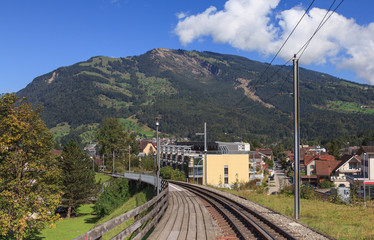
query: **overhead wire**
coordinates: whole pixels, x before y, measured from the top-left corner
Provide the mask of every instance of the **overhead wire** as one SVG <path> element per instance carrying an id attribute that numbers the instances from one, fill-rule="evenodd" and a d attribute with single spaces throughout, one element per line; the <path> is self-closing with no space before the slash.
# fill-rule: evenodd
<path id="1" fill-rule="evenodd" d="M 259 81 L 263 78 L 265 74 L 268 70 L 272 64 L 283 48 L 298 26 L 304 17 L 312 6 L 314 4 L 315 0 L 312 0 L 312 1 L 304 13 L 288 36 L 279 49 L 270 62 L 260 76 L 256 81 L 250 88 L 250 90 L 255 88 Z M 244 97 L 235 105 L 239 105 L 245 98 L 245 95 Z M 266 81 L 265 79 L 265 83 L 269 78 L 270 79 L 269 76 Z M 285 66 L 289 61 L 284 64 Z M 271 77 L 275 75 L 277 72 L 276 73 L 271 76 Z"/>
<path id="2" fill-rule="evenodd" d="M 325 19 L 328 14 L 335 3 L 336 0 L 334 0 L 329 9 L 326 13 L 324 17 L 321 21 L 319 25 L 313 34 L 305 44 L 304 44 L 302 53 L 300 54 L 299 59 L 300 59 L 309 45 L 311 41 L 315 36 L 317 33 L 330 18 L 336 11 L 344 1 L 345 0 L 341 0 L 341 1 L 337 6 L 327 18 L 325 21 Z M 297 54 L 300 53 L 301 49 L 300 49 Z"/>
<path id="3" fill-rule="evenodd" d="M 345 0 L 342 0 L 326 19 L 326 17 L 335 3 L 336 1 L 337 0 L 333 0 L 333 1 L 325 15 L 321 21 L 312 35 L 301 48 L 297 51 L 296 55 L 298 55 L 301 51 L 301 53 L 298 59 L 300 59 L 313 38 L 314 38 L 317 33 L 336 11 L 340 6 L 343 2 Z M 292 69 L 291 69 L 284 80 L 282 84 L 279 92 L 265 99 L 263 102 L 266 102 L 271 99 L 279 95 L 283 89 L 285 83 L 290 75 L 292 71 Z M 294 57 L 292 57 L 282 65 L 282 67 L 287 65 L 293 58 Z M 281 70 L 281 68 L 279 68 L 272 76 L 271 74 L 271 78 Z M 244 108 L 247 108 L 251 106 L 248 106 Z M 303 17 L 305 15 L 304 13 Z"/>

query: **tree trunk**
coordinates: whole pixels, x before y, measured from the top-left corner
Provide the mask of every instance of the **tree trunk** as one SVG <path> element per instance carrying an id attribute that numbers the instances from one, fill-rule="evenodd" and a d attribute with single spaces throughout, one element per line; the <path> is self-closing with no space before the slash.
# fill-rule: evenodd
<path id="1" fill-rule="evenodd" d="M 69 219 L 71 214 L 71 208 L 73 207 L 69 206 L 68 205 L 68 209 L 66 218 Z"/>

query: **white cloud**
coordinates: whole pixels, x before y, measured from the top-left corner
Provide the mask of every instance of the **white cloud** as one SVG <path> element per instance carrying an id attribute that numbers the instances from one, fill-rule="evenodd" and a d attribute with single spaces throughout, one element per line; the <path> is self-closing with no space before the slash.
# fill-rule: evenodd
<path id="1" fill-rule="evenodd" d="M 178 19 L 182 19 L 186 17 L 188 15 L 186 13 L 182 12 L 178 13 L 176 15 Z"/>
<path id="2" fill-rule="evenodd" d="M 275 54 L 281 45 L 304 13 L 305 9 L 299 6 L 279 12 L 275 10 L 280 0 L 227 0 L 222 11 L 217 11 L 216 7 L 211 6 L 202 13 L 181 18 L 176 26 L 175 32 L 184 46 L 196 40 L 200 40 L 205 36 L 211 36 L 214 42 L 225 43 L 242 50 L 259 52 L 265 55 Z M 374 85 L 374 39 L 374 22 L 366 26 L 359 26 L 353 19 L 349 19 L 335 12 L 313 39 L 301 60 L 303 64 L 323 64 L 329 62 L 336 64 L 338 69 L 346 69 L 354 71 L 358 76 L 369 83 Z M 280 57 L 287 60 L 303 46 L 306 41 L 310 38 L 328 10 L 317 8 L 312 8 L 302 21 L 281 52 Z"/>

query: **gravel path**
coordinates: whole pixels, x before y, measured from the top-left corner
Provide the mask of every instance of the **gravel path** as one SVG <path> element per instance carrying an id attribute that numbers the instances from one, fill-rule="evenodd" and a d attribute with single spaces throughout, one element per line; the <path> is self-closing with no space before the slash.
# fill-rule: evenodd
<path id="1" fill-rule="evenodd" d="M 318 232 L 303 224 L 287 216 L 281 214 L 265 207 L 259 204 L 243 198 L 234 195 L 229 193 L 225 192 L 212 188 L 199 185 L 199 187 L 207 189 L 211 191 L 219 193 L 248 207 L 255 210 L 279 226 L 291 232 L 296 233 L 296 237 L 299 239 L 308 240 L 315 240 L 334 239 L 330 237 Z"/>

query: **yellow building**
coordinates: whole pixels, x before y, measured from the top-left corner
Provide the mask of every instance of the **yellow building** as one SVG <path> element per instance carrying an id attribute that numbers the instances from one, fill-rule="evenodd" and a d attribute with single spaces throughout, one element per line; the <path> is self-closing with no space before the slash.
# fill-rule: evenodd
<path id="1" fill-rule="evenodd" d="M 249 158 L 248 154 L 218 154 L 216 155 L 207 155 L 207 185 L 231 185 L 238 181 L 241 182 L 249 182 Z M 205 181 L 205 179 L 202 180 Z"/>
<path id="2" fill-rule="evenodd" d="M 250 151 L 249 144 L 243 143 L 231 143 L 217 142 L 208 144 L 207 163 L 207 184 L 215 186 L 228 187 L 232 186 L 234 183 L 239 182 L 239 183 L 248 182 L 250 178 L 250 172 L 252 160 L 255 161 L 250 156 L 251 152 Z M 200 143 L 185 143 L 185 145 L 164 145 L 160 147 L 161 157 L 161 162 L 162 166 L 168 165 L 181 170 L 185 171 L 188 182 L 201 184 L 205 184 L 204 153 L 202 150 L 204 145 Z M 252 177 L 256 177 L 253 172 Z"/>
<path id="3" fill-rule="evenodd" d="M 249 182 L 249 154 L 207 154 L 207 184 L 210 185 L 227 187 L 237 182 Z M 201 184 L 204 184 L 205 180 L 204 171 L 205 173 L 204 164 L 204 156 L 202 155 L 190 159 L 189 166 L 189 182 L 193 182 Z"/>

